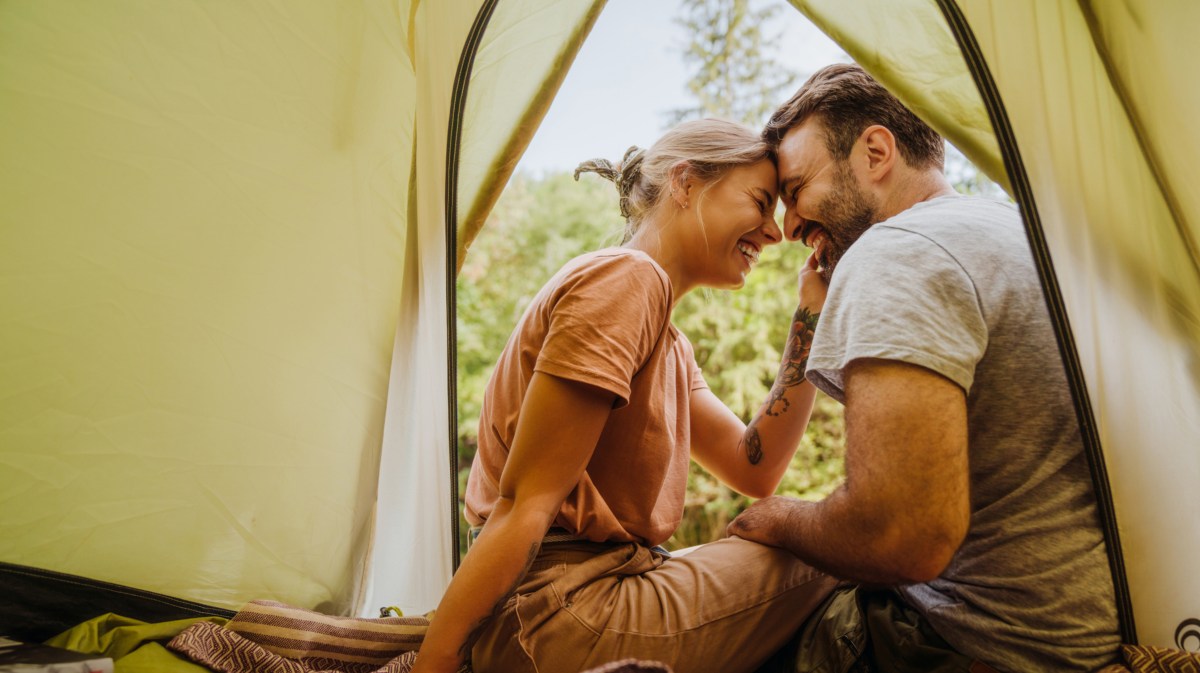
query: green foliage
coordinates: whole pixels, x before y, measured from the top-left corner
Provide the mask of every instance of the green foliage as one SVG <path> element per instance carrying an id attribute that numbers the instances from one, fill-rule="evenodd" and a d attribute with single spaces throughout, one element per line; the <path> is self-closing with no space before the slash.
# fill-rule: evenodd
<path id="1" fill-rule="evenodd" d="M 764 35 L 762 27 L 769 24 L 782 8 L 778 3 L 754 8 L 749 0 L 682 0 L 682 16 L 676 20 L 692 38 L 683 53 L 684 62 L 693 69 L 693 77 L 687 82 L 688 89 L 697 102 L 695 106 L 674 110 L 670 116 L 671 125 L 690 118 L 709 116 L 737 121 L 758 127 L 784 98 L 785 89 L 795 86 L 796 74 L 773 59 L 770 54 L 781 35 Z"/>
<path id="2" fill-rule="evenodd" d="M 625 225 L 616 208 L 617 195 L 611 183 L 588 176 L 576 183 L 568 173 L 559 173 L 535 181 L 520 173 L 512 179 L 469 251 L 457 283 L 458 386 L 460 462 L 466 468 L 474 454 L 480 411 L 485 385 L 513 327 L 538 290 L 567 261 L 581 253 L 617 243 Z"/>
<path id="3" fill-rule="evenodd" d="M 955 187 L 961 193 L 999 199 L 1009 198 L 1000 186 L 989 178 L 969 161 L 965 155 L 950 143 L 946 143 L 945 150 L 945 173 L 948 179 Z"/>
<path id="4" fill-rule="evenodd" d="M 535 180 L 519 174 L 507 188 L 469 253 L 458 281 L 459 449 L 462 487 L 477 446 L 480 408 L 486 383 L 515 323 L 541 286 L 568 260 L 583 252 L 618 243 L 624 225 L 616 209 L 616 195 L 611 184 L 587 175 L 577 183 L 564 172 Z M 763 402 L 776 375 L 797 295 L 797 273 L 808 252 L 799 245 L 785 244 L 766 249 L 743 289 L 736 291 L 697 291 L 683 298 L 676 307 L 673 321 L 691 340 L 710 389 L 746 422 Z M 842 440 L 840 405 L 822 397 L 806 435 L 779 492 L 799 497 L 818 498 L 832 490 L 841 478 Z M 668 544 L 675 549 L 721 538 L 726 524 L 749 503 L 693 464 L 682 526 Z"/>
<path id="5" fill-rule="evenodd" d="M 587 251 L 619 243 L 624 226 L 612 185 L 589 175 L 576 183 L 567 172 L 535 179 L 519 174 L 511 181 L 470 250 L 457 283 L 460 494 L 477 446 L 480 408 L 486 383 L 513 327 L 540 287 L 568 260 Z M 697 291 L 679 301 L 672 320 L 693 342 L 699 364 L 712 391 L 747 423 L 766 397 L 776 374 L 797 298 L 797 272 L 809 251 L 798 244 L 783 244 L 766 249 L 740 291 Z M 759 126 L 798 81 L 796 75 L 773 60 L 767 52 L 781 36 L 764 36 L 761 29 L 781 7 L 753 8 L 750 0 L 683 0 L 684 13 L 679 22 L 693 38 L 682 56 L 694 72 L 688 85 L 697 105 L 673 112 L 673 123 L 693 117 L 716 116 Z M 810 424 L 777 493 L 794 497 L 819 500 L 832 492 L 843 479 L 845 434 L 841 405 L 819 394 Z M 746 497 L 736 494 L 693 464 L 690 470 L 683 522 L 666 546 L 677 549 L 721 538 L 727 523 L 750 503 Z M 948 146 L 947 174 L 960 191 L 996 196 L 1004 194 L 953 148 Z"/>

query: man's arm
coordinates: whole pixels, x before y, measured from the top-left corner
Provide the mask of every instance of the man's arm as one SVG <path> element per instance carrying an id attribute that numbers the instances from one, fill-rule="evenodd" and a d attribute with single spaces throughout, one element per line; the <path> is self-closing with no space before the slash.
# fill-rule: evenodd
<path id="1" fill-rule="evenodd" d="M 840 578 L 876 584 L 895 584 L 928 581 L 941 574 L 966 536 L 970 520 L 969 482 L 965 393 L 957 384 L 926 368 L 890 360 L 863 359 L 850 362 L 845 374 L 847 445 L 846 482 L 823 501 L 811 502 L 775 497 L 756 502 L 729 525 L 729 534 L 785 548 L 815 567 Z"/>

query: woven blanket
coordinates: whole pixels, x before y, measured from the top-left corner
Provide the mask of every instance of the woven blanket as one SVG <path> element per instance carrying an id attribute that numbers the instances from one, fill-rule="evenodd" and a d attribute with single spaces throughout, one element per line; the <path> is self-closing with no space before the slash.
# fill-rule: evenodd
<path id="1" fill-rule="evenodd" d="M 1200 653 L 1150 646 L 1121 645 L 1122 663 L 1110 665 L 1097 673 L 1200 673 Z"/>
<path id="2" fill-rule="evenodd" d="M 426 617 L 393 617 L 374 619 L 330 616 L 269 601 L 255 601 L 248 604 L 223 627 L 208 623 L 197 623 L 179 633 L 166 647 L 218 673 L 409 673 L 428 625 Z M 587 673 L 672 673 L 665 664 L 629 659 L 608 664 Z"/>
<path id="3" fill-rule="evenodd" d="M 330 616 L 269 601 L 255 601 L 248 604 L 223 627 L 207 624 L 197 624 L 185 630 L 168 643 L 169 648 L 209 668 L 222 673 L 261 671 L 268 673 L 313 673 L 330 671 L 341 673 L 407 673 L 429 623 L 425 617 L 393 617 L 374 619 Z"/>

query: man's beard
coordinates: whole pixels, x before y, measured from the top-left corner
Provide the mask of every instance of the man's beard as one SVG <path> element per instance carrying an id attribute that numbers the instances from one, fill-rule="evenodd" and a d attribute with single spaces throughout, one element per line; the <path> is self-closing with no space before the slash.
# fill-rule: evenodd
<path id="1" fill-rule="evenodd" d="M 821 202 L 817 209 L 821 224 L 827 235 L 827 241 L 820 260 L 822 278 L 829 284 L 835 267 L 850 246 L 877 221 L 877 204 L 860 189 L 850 169 L 849 162 L 843 160 L 837 162 L 832 193 Z"/>

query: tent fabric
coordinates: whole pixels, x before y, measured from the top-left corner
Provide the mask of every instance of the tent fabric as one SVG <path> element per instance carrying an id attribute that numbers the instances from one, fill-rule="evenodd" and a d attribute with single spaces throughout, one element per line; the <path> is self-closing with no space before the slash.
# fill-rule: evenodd
<path id="1" fill-rule="evenodd" d="M 957 2 L 976 37 L 1001 96 L 1030 184 L 1075 340 L 1111 486 L 1139 642 L 1184 649 L 1184 635 L 1200 610 L 1200 577 L 1193 571 L 1200 554 L 1200 490 L 1200 407 L 1197 316 L 1200 303 L 1196 252 L 1197 188 L 1188 173 L 1187 158 L 1200 149 L 1200 137 L 1184 123 L 1200 109 L 1200 93 L 1185 84 L 1198 52 L 1189 30 L 1200 23 L 1200 5 L 1180 3 L 1041 2 L 1037 0 L 969 0 Z M 930 21 L 936 3 L 911 0 L 894 16 L 895 2 L 856 3 L 854 10 L 833 2 L 793 2 L 869 70 L 953 141 L 956 127 L 979 128 L 980 110 L 959 110 L 939 89 L 955 81 L 961 55 L 946 48 L 945 22 Z M 996 151 L 983 142 L 959 147 L 995 179 Z M 919 87 L 914 73 L 943 73 Z"/>
<path id="2" fill-rule="evenodd" d="M 1200 552 L 1200 489 L 1200 368 L 1198 364 L 1200 291 L 1194 236 L 1200 201 L 1178 152 L 1200 151 L 1200 136 L 1157 121 L 1200 112 L 1196 92 L 1177 93 L 1183 80 L 1169 79 L 1200 56 L 1190 31 L 1200 17 L 1199 7 L 1175 2 L 1153 4 L 1001 2 L 974 1 L 960 3 L 968 20 L 994 26 L 990 31 L 975 31 L 1001 93 L 1026 167 L 1072 327 L 1107 466 L 1139 643 L 1180 648 L 1179 629 L 1200 614 L 1200 577 L 1194 571 Z M 1146 99 L 1128 98 L 1128 92 L 1139 91 Z"/>
<path id="3" fill-rule="evenodd" d="M 450 224 L 446 193 L 448 135 L 422 135 L 416 149 L 413 192 L 416 209 L 410 216 L 410 256 L 406 261 L 404 306 L 395 342 L 379 487 L 375 540 L 367 580 L 356 611 L 364 616 L 380 605 L 395 604 L 410 614 L 435 607 L 450 577 L 456 546 L 452 524 L 458 513 L 449 489 L 457 475 L 450 472 L 449 454 L 455 434 L 449 427 L 449 414 L 454 402 L 447 397 L 447 335 L 454 331 L 446 312 L 446 297 L 453 287 L 446 275 L 446 227 L 458 226 L 456 257 L 459 263 L 527 144 L 604 2 L 596 0 L 527 0 L 490 2 L 423 3 L 418 12 L 418 95 L 417 128 L 454 131 L 453 109 L 457 70 L 464 60 L 464 45 L 476 47 L 468 77 L 456 157 L 458 223 Z M 468 45 L 469 34 L 476 21 L 481 32 L 478 45 Z"/>
<path id="4" fill-rule="evenodd" d="M 508 0 L 498 4 L 488 21 L 472 65 L 458 157 L 456 270 L 461 269 L 468 247 L 478 233 L 542 120 L 581 46 L 604 5 L 606 0 Z"/>
<path id="5" fill-rule="evenodd" d="M 422 612 L 436 604 L 453 568 L 450 351 L 453 271 L 521 151 L 603 3 L 598 0 L 367 0 L 339 3 L 256 0 L 165 5 L 147 0 L 78 3 L 8 0 L 0 12 L 0 561 L 122 584 L 228 609 L 261 597 L 331 613 L 370 614 L 382 604 Z M 998 143 L 986 106 L 935 0 L 791 1 L 996 180 L 1031 195 L 1024 214 L 1044 232 L 1107 469 L 1140 642 L 1153 645 L 1200 646 L 1200 520 L 1200 353 L 1200 188 L 1187 172 L 1200 144 L 1194 127 L 1200 92 L 1191 85 L 1200 5 L 1176 0 L 1152 3 L 1051 0 L 944 0 L 966 16 L 1017 143 Z M 479 34 L 473 71 L 458 77 L 465 44 L 485 8 L 497 29 Z"/>
<path id="6" fill-rule="evenodd" d="M 333 612 L 369 613 L 386 603 L 420 611 L 435 603 L 452 570 L 446 327 L 445 159 L 450 102 L 462 43 L 484 2 L 202 3 L 182 8 L 136 0 L 90 5 L 20 0 L 0 5 L 0 273 L 0 400 L 0 561 L 109 581 L 231 609 L 260 596 Z M 479 62 L 510 89 L 501 89 L 481 74 L 468 129 L 492 111 L 526 127 L 484 151 L 493 136 L 479 133 L 458 194 L 468 202 L 492 202 L 503 181 L 487 171 L 522 149 L 601 3 L 545 2 L 506 3 Z M 514 71 L 504 52 L 525 54 Z"/>
<path id="7" fill-rule="evenodd" d="M 47 641 L 49 645 L 87 654 L 110 658 L 121 673 L 202 673 L 207 670 L 167 650 L 163 645 L 186 629 L 198 624 L 223 625 L 227 620 L 215 617 L 197 618 L 150 623 L 111 613 L 83 622 Z"/>
<path id="8" fill-rule="evenodd" d="M 393 340 L 381 457 L 378 467 L 374 533 L 353 613 L 365 616 L 382 605 L 397 605 L 407 612 L 421 612 L 434 605 L 451 577 L 453 558 L 448 423 L 446 268 L 447 261 L 445 191 L 447 124 L 459 55 L 482 1 L 463 2 L 420 2 L 415 14 L 414 62 L 416 67 L 414 136 L 411 151 L 412 170 L 408 187 L 411 196 L 406 211 L 398 213 L 407 224 L 400 311 Z M 303 608 L 312 605 L 260 595 Z"/>
<path id="9" fill-rule="evenodd" d="M 416 78 L 405 46 L 407 23 L 392 4 L 235 2 L 178 4 L 131 0 L 84 4 L 19 0 L 0 4 L 0 404 L 0 560 L 96 578 L 230 608 L 261 595 L 341 612 L 351 606 L 357 561 L 366 551 L 403 265 Z"/>
<path id="10" fill-rule="evenodd" d="M 22 642 L 42 642 L 97 616 L 112 613 L 146 622 L 162 622 L 204 617 L 234 617 L 234 612 L 176 598 L 75 576 L 0 562 L 0 633 Z"/>
<path id="11" fill-rule="evenodd" d="M 794 7 L 803 13 L 859 64 L 965 155 L 993 181 L 1008 190 L 1008 179 L 993 129 L 982 100 L 956 42 L 936 2 L 929 0 L 894 0 L 890 2 L 840 2 L 836 0 L 789 0 Z"/>

